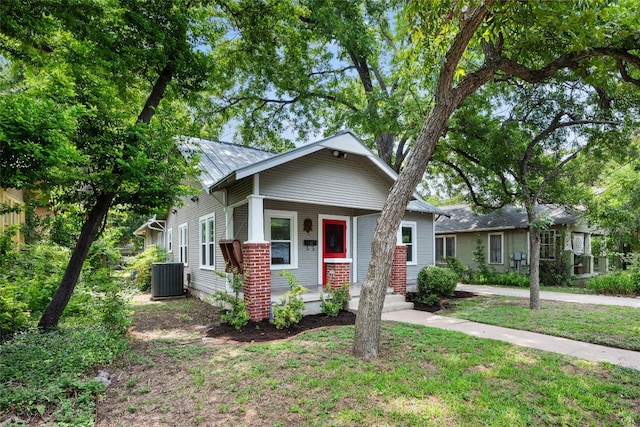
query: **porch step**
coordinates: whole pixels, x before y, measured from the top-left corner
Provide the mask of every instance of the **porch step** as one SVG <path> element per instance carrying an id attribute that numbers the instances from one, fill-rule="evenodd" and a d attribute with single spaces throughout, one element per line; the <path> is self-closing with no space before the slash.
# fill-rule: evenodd
<path id="1" fill-rule="evenodd" d="M 414 304 L 410 302 L 406 302 L 405 296 L 396 294 L 386 293 L 382 312 L 390 312 L 404 310 L 410 310 L 414 308 Z M 358 297 L 354 297 L 349 301 L 348 310 L 355 313 L 357 312 L 360 298 Z"/>

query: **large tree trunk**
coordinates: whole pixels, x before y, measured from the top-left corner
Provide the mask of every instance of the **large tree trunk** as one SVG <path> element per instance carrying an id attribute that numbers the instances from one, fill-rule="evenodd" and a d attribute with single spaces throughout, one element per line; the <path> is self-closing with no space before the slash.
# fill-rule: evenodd
<path id="1" fill-rule="evenodd" d="M 456 87 L 452 87 L 456 69 L 473 35 L 484 19 L 494 1 L 486 0 L 484 4 L 466 14 L 459 31 L 448 52 L 440 70 L 434 98 L 434 104 L 419 133 L 405 165 L 391 189 L 377 223 L 373 238 L 370 264 L 363 283 L 356 320 L 353 350 L 354 355 L 367 359 L 377 357 L 379 353 L 381 318 L 385 292 L 389 282 L 398 228 L 412 194 L 422 178 L 428 162 L 439 139 L 442 135 L 451 115 L 464 99 L 489 80 L 497 68 L 497 57 L 488 58 L 490 63 L 481 67 L 461 80 Z"/>
<path id="2" fill-rule="evenodd" d="M 368 271 L 363 282 L 356 320 L 353 353 L 358 356 L 366 359 L 378 357 L 382 309 L 384 302 L 384 295 L 389 284 L 393 255 L 396 244 L 397 231 L 411 196 L 422 177 L 427 164 L 453 110 L 452 105 L 437 105 L 426 120 L 407 162 L 391 189 L 380 216 L 373 236 L 371 258 Z"/>
<path id="3" fill-rule="evenodd" d="M 42 316 L 37 327 L 41 329 L 51 329 L 56 327 L 69 301 L 77 283 L 82 267 L 87 256 L 92 243 L 96 238 L 100 227 L 115 196 L 114 193 L 100 195 L 82 227 L 80 235 L 60 284 Z"/>

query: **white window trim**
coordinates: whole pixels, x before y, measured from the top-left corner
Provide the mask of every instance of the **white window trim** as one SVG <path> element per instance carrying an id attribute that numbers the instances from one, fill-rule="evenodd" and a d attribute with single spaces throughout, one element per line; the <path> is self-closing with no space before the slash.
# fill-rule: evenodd
<path id="1" fill-rule="evenodd" d="M 215 238 L 216 234 L 215 213 L 211 213 L 204 216 L 199 217 L 198 230 L 199 238 L 198 255 L 199 265 L 200 269 L 207 270 L 215 270 L 215 266 L 216 262 L 215 255 L 216 250 L 215 247 Z M 202 229 L 202 224 L 204 221 L 206 229 L 205 233 L 207 238 L 211 235 L 209 225 L 210 220 L 214 221 L 213 222 L 214 232 L 214 242 L 203 242 Z M 205 264 L 202 263 L 202 248 L 205 244 L 205 259 L 208 261 L 210 258 L 211 243 L 213 243 L 213 249 L 214 253 L 213 260 L 213 265 Z"/>
<path id="2" fill-rule="evenodd" d="M 487 248 L 487 263 L 494 265 L 500 265 L 504 264 L 504 235 L 503 231 L 498 233 L 488 233 Z M 491 262 L 491 236 L 500 236 L 500 241 L 501 245 L 500 250 L 500 262 Z"/>
<path id="3" fill-rule="evenodd" d="M 271 265 L 271 270 L 298 269 L 298 259 L 297 212 L 293 211 L 271 210 L 264 210 L 264 230 L 265 240 L 271 244 L 271 218 L 283 218 L 291 220 L 291 252 L 290 254 L 291 258 L 291 264 L 283 264 Z M 269 257 L 271 260 L 271 255 Z"/>
<path id="4" fill-rule="evenodd" d="M 455 234 L 450 234 L 446 235 L 437 235 L 436 234 L 435 239 L 437 243 L 437 239 L 443 239 L 443 251 L 442 258 L 446 258 L 447 248 L 448 248 L 447 243 L 447 239 L 452 238 L 453 240 L 453 257 L 457 257 L 457 238 Z M 436 263 L 437 261 L 437 244 L 434 244 L 434 255 L 436 259 Z"/>
<path id="5" fill-rule="evenodd" d="M 407 261 L 405 265 L 417 265 L 417 222 L 413 221 L 402 221 L 400 227 L 398 231 L 398 245 L 402 245 L 406 246 L 402 241 L 402 228 L 404 227 L 411 228 L 411 239 L 412 261 Z"/>
<path id="6" fill-rule="evenodd" d="M 172 253 L 173 251 L 173 243 L 172 238 L 173 240 L 172 232 L 172 228 L 170 228 L 167 230 L 166 237 L 166 247 L 167 253 Z"/>
<path id="7" fill-rule="evenodd" d="M 185 248 L 184 253 L 185 258 L 182 261 L 185 266 L 188 266 L 188 223 L 183 223 L 178 226 L 179 234 L 179 251 L 178 262 L 180 262 L 180 258 L 183 252 L 183 248 Z M 182 231 L 184 228 L 184 243 L 183 240 L 183 235 Z"/>

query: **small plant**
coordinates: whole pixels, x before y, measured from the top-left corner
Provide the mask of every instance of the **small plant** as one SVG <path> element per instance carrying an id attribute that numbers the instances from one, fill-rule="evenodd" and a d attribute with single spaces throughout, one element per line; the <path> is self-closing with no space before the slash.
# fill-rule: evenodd
<path id="1" fill-rule="evenodd" d="M 445 257 L 444 259 L 446 266 L 452 270 L 461 278 L 467 277 L 469 272 L 468 271 L 468 267 L 465 266 L 459 258 L 451 256 L 452 257 Z"/>
<path id="2" fill-rule="evenodd" d="M 340 288 L 332 289 L 330 284 L 327 284 L 325 289 L 329 297 L 325 299 L 323 295 L 320 295 L 321 305 L 321 311 L 327 315 L 333 317 L 338 315 L 350 298 L 349 293 L 349 283 L 344 283 Z"/>
<path id="3" fill-rule="evenodd" d="M 490 271 L 486 263 L 486 255 L 485 248 L 479 235 L 476 239 L 476 246 L 473 253 L 473 260 L 476 264 L 477 271 L 482 275 L 489 273 Z"/>
<path id="4" fill-rule="evenodd" d="M 290 290 L 281 298 L 280 305 L 273 306 L 273 316 L 272 323 L 279 329 L 289 328 L 293 324 L 297 323 L 302 319 L 305 305 L 301 295 L 306 292 L 306 288 L 298 284 L 293 274 L 287 271 L 283 271 L 282 275 L 286 277 L 288 281 Z"/>
<path id="5" fill-rule="evenodd" d="M 233 269 L 232 274 L 231 286 L 234 293 L 233 296 L 225 291 L 215 291 L 211 297 L 214 303 L 220 310 L 220 319 L 221 323 L 230 325 L 237 330 L 241 329 L 250 321 L 250 315 L 245 302 L 240 296 L 240 292 L 243 286 L 244 281 L 247 272 L 240 274 L 237 269 Z M 217 271 L 215 272 L 221 277 L 227 277 L 225 273 Z"/>
<path id="6" fill-rule="evenodd" d="M 459 279 L 457 274 L 451 269 L 438 267 L 433 265 L 430 265 L 425 267 L 419 272 L 417 282 L 418 287 L 417 296 L 418 301 L 428 305 L 435 305 L 441 297 L 453 296 L 455 288 Z"/>

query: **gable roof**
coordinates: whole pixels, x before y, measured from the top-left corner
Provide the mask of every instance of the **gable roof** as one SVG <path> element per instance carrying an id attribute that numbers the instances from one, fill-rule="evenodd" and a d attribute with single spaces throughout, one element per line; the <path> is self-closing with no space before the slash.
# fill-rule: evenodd
<path id="1" fill-rule="evenodd" d="M 504 207 L 498 211 L 493 212 L 486 214 L 475 214 L 469 205 L 459 205 L 441 206 L 450 216 L 437 218 L 435 234 L 440 234 L 460 232 L 519 229 L 529 229 L 527 215 L 524 208 L 511 205 Z M 580 220 L 579 216 L 560 206 L 554 205 L 538 205 L 537 211 L 552 219 L 554 225 L 576 224 Z"/>
<path id="2" fill-rule="evenodd" d="M 376 156 L 349 130 L 344 130 L 330 137 L 300 146 L 284 153 L 275 153 L 235 144 L 197 138 L 183 138 L 181 143 L 184 156 L 190 156 L 192 152 L 200 153 L 201 184 L 208 193 L 222 189 L 242 179 L 319 151 L 326 149 L 335 150 L 339 154 L 352 154 L 364 157 L 394 181 L 398 178 L 397 173 Z M 415 191 L 413 195 L 414 200 L 410 201 L 407 209 L 416 212 L 433 213 L 447 215 L 444 211 L 422 200 L 422 196 Z"/>

